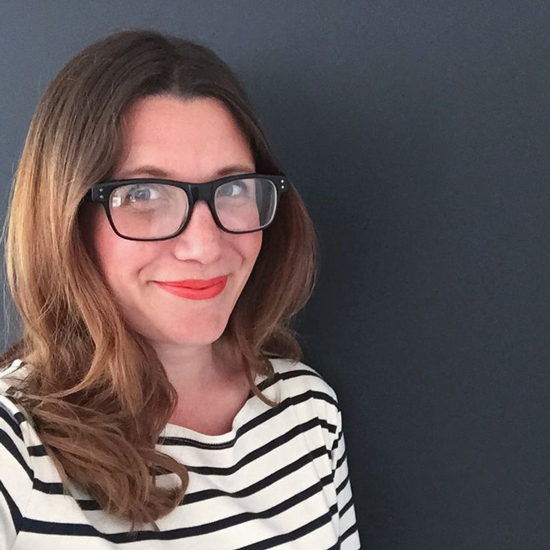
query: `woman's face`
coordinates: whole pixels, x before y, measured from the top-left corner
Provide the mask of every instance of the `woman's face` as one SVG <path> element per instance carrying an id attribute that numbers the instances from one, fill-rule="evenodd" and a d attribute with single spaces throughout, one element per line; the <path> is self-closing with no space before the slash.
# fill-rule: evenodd
<path id="1" fill-rule="evenodd" d="M 240 235 L 227 233 L 218 228 L 206 203 L 195 203 L 192 219 L 183 233 L 169 240 L 148 242 L 132 241 L 118 237 L 111 228 L 103 208 L 96 204 L 92 220 L 92 242 L 102 271 L 129 324 L 154 344 L 203 345 L 213 343 L 222 335 L 234 306 L 251 273 L 262 244 L 262 231 Z M 185 100 L 172 96 L 142 98 L 130 109 L 125 118 L 124 134 L 125 152 L 112 179 L 155 177 L 197 183 L 203 183 L 225 175 L 255 172 L 255 164 L 250 150 L 242 133 L 224 104 L 212 98 Z M 207 280 L 227 275 L 227 283 L 223 291 L 213 298 L 196 300 L 179 296 L 167 291 L 155 282 L 195 279 Z M 164 172 L 163 176 L 148 169 L 135 171 L 146 166 Z"/>

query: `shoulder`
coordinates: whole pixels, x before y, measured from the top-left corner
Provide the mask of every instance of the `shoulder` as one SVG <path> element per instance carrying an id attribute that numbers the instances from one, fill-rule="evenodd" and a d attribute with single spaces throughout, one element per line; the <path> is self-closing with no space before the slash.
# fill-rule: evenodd
<path id="1" fill-rule="evenodd" d="M 275 385 L 275 397 L 281 401 L 290 400 L 293 404 L 306 406 L 314 410 L 317 416 L 324 418 L 332 424 L 337 422 L 340 411 L 336 392 L 316 369 L 302 362 L 286 359 L 270 358 L 275 373 L 273 378 L 264 382 Z"/>
<path id="2" fill-rule="evenodd" d="M 337 397 L 333 388 L 329 385 L 318 371 L 305 363 L 298 361 L 294 361 L 287 359 L 273 358 L 269 360 L 273 366 L 275 374 L 275 378 L 283 383 L 285 387 L 293 393 L 307 391 L 313 392 L 321 398 L 337 403 Z"/>
<path id="3" fill-rule="evenodd" d="M 0 429 L 2 433 L 2 442 L 5 448 L 14 449 L 14 444 L 21 453 L 13 453 L 17 458 L 19 463 L 23 464 L 23 461 L 30 465 L 30 458 L 27 447 L 37 443 L 35 431 L 29 423 L 27 413 L 17 398 L 19 384 L 28 373 L 28 367 L 19 360 L 15 360 L 12 364 L 0 370 Z"/>
<path id="4" fill-rule="evenodd" d="M 0 523 L 3 527 L 0 531 L 0 548 L 9 548 L 14 545 L 17 535 L 22 527 L 34 485 L 35 477 L 32 459 L 29 449 L 32 437 L 30 428 L 23 410 L 13 395 L 7 391 L 20 378 L 21 372 L 18 363 L 0 370 L 0 465 L 0 488 L 3 498 L 0 498 Z"/>
<path id="5" fill-rule="evenodd" d="M 25 377 L 26 369 L 20 360 L 16 360 L 10 365 L 0 370 L 0 428 L 4 435 L 3 440 L 5 444 L 7 436 L 13 440 L 14 438 L 19 442 L 27 443 L 27 421 L 25 411 L 19 403 L 16 397 L 17 391 L 18 383 Z"/>
<path id="6" fill-rule="evenodd" d="M 28 368 L 20 359 L 16 359 L 10 364 L 0 369 L 0 394 L 4 393 L 11 387 L 16 387 L 19 382 L 25 377 L 28 372 Z"/>
<path id="7" fill-rule="evenodd" d="M 341 416 L 337 396 L 335 391 L 317 370 L 302 362 L 298 362 L 287 359 L 270 359 L 274 369 L 274 376 L 265 380 L 257 386 L 270 398 L 278 404 L 273 413 L 278 414 L 287 422 L 297 427 L 298 431 L 309 439 L 309 445 L 315 448 L 321 444 L 328 452 L 333 449 L 341 431 Z"/>

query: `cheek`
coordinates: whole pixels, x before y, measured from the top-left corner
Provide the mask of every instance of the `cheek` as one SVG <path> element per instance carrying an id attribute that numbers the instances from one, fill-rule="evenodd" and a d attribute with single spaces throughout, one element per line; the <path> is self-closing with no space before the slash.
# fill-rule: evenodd
<path id="1" fill-rule="evenodd" d="M 121 281 L 126 278 L 125 274 L 130 274 L 140 267 L 146 258 L 145 251 L 140 249 L 144 248 L 140 243 L 119 238 L 113 231 L 103 210 L 100 210 L 92 217 L 90 225 L 90 241 L 91 245 L 97 265 L 110 286 L 117 287 L 117 281 Z"/>
<path id="2" fill-rule="evenodd" d="M 250 267 L 251 270 L 261 250 L 263 235 L 262 230 L 257 232 L 246 235 L 247 241 L 242 243 L 242 253 Z"/>

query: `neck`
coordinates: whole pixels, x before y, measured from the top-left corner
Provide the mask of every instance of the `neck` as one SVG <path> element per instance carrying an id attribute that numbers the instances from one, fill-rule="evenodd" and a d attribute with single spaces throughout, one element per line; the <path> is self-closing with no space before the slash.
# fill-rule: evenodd
<path id="1" fill-rule="evenodd" d="M 151 342 L 158 356 L 164 367 L 170 382 L 176 390 L 180 399 L 200 395 L 216 387 L 225 386 L 243 371 L 236 367 L 234 362 L 228 360 L 227 355 L 223 353 L 220 341 L 210 344 L 192 346 L 188 345 L 181 345 L 163 342 Z"/>

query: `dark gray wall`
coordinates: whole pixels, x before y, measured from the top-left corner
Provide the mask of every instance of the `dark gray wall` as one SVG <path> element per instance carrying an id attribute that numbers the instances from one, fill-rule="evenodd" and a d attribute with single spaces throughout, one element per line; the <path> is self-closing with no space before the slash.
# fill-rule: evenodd
<path id="1" fill-rule="evenodd" d="M 288 175 L 301 192 L 318 229 L 323 255 L 320 285 L 297 323 L 305 343 L 307 363 L 319 370 L 337 391 L 343 409 L 349 464 L 364 549 L 548 549 L 550 535 L 549 436 L 550 207 L 548 147 L 550 143 L 550 3 L 543 1 L 281 1 L 70 2 L 0 2 L 0 176 L 5 199 L 32 113 L 45 85 L 74 53 L 112 30 L 132 26 L 148 26 L 201 41 L 215 49 L 241 76 Z"/>

